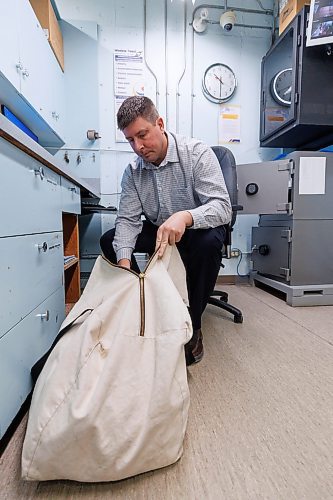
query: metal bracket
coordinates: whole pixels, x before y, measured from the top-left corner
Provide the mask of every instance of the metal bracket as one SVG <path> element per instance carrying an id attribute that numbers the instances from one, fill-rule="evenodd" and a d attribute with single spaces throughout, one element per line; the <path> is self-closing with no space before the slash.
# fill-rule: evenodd
<path id="1" fill-rule="evenodd" d="M 290 281 L 290 270 L 291 269 L 287 268 L 280 267 L 280 275 L 285 277 L 286 281 Z"/>
<path id="2" fill-rule="evenodd" d="M 293 213 L 292 207 L 292 203 L 290 202 L 286 203 L 281 203 L 277 204 L 277 208 L 276 206 L 277 212 L 285 212 L 290 215 Z"/>
<path id="3" fill-rule="evenodd" d="M 287 171 L 285 170 L 292 172 L 294 167 L 294 163 L 293 160 L 287 159 L 289 160 L 286 160 L 278 162 L 278 171 Z"/>
<path id="4" fill-rule="evenodd" d="M 281 230 L 281 238 L 286 238 L 288 243 L 290 243 L 292 240 L 292 231 L 289 229 L 285 230 Z"/>

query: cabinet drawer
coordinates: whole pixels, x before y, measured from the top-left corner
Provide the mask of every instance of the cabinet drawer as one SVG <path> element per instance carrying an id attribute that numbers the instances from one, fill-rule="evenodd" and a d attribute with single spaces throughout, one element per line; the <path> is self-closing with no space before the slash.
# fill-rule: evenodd
<path id="1" fill-rule="evenodd" d="M 0 200 L 0 237 L 53 231 L 61 231 L 61 199 L 60 176 L 8 142 L 0 138 L 1 191 Z"/>
<path id="2" fill-rule="evenodd" d="M 62 233 L 45 233 L 32 235 L 7 238 L 0 238 L 0 273 L 1 277 L 0 286 L 0 303 L 5 306 L 0 308 L 0 337 L 27 315 L 40 303 L 63 284 L 63 250 Z"/>
<path id="3" fill-rule="evenodd" d="M 36 308 L 24 319 L 4 336 L 0 340 L 0 399 L 1 403 L 0 416 L 0 439 L 16 415 L 32 388 L 30 372 L 31 368 L 38 359 L 48 350 L 57 334 L 64 317 L 64 292 L 62 286 L 55 293 Z M 48 318 L 39 315 L 47 314 L 48 310 Z"/>
<path id="4" fill-rule="evenodd" d="M 81 213 L 80 196 L 80 188 L 65 178 L 61 176 L 61 185 L 62 207 L 63 212 L 79 214 Z"/>

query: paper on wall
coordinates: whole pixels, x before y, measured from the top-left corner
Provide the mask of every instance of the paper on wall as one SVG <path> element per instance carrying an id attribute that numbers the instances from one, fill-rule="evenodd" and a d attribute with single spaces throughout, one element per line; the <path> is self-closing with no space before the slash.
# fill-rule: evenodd
<path id="1" fill-rule="evenodd" d="M 236 143 L 236 144 L 241 142 L 240 131 L 240 114 L 241 110 L 240 106 L 236 105 L 220 105 L 219 124 L 219 144 L 225 144 Z"/>
<path id="2" fill-rule="evenodd" d="M 299 172 L 299 195 L 314 194 L 325 194 L 326 166 L 326 157 L 300 157 Z"/>
<path id="3" fill-rule="evenodd" d="M 114 88 L 115 110 L 115 115 L 123 101 L 128 97 L 137 95 L 142 97 L 144 94 L 144 75 L 143 54 L 143 50 L 121 49 L 115 49 L 114 54 Z M 127 142 L 124 137 L 121 131 L 119 131 L 116 124 L 116 142 Z"/>

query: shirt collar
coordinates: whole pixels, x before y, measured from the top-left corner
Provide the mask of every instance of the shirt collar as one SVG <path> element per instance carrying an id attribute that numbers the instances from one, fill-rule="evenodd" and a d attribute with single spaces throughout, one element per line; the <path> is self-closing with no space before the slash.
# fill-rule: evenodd
<path id="1" fill-rule="evenodd" d="M 176 145 L 175 140 L 172 134 L 165 131 L 165 133 L 167 136 L 168 142 L 168 146 L 166 155 L 164 159 L 161 163 L 161 164 L 157 166 L 149 162 L 145 162 L 144 160 L 139 157 L 137 159 L 142 164 L 142 168 L 149 169 L 147 170 L 157 169 L 161 167 L 166 165 L 168 163 L 178 162 L 179 161 L 177 149 Z"/>

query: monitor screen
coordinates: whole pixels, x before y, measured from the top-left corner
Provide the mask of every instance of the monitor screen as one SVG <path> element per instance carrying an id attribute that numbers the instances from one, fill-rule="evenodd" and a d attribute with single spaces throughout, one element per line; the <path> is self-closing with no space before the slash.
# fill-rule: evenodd
<path id="1" fill-rule="evenodd" d="M 311 0 L 307 37 L 306 45 L 311 46 L 325 44 L 333 44 L 333 0 Z"/>
<path id="2" fill-rule="evenodd" d="M 2 104 L 1 107 L 1 113 L 5 116 L 14 124 L 24 132 L 30 137 L 38 143 L 38 137 L 13 113 L 6 106 Z"/>

